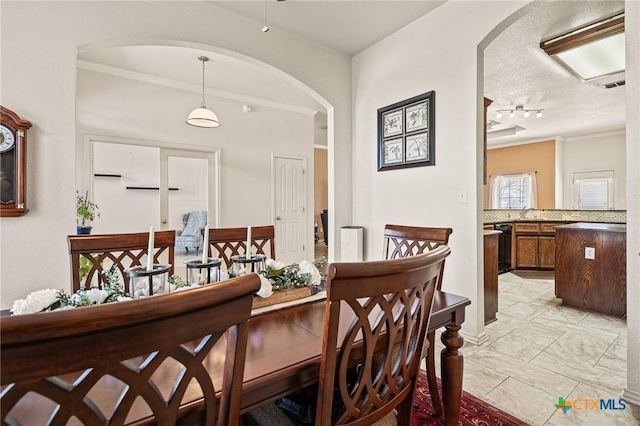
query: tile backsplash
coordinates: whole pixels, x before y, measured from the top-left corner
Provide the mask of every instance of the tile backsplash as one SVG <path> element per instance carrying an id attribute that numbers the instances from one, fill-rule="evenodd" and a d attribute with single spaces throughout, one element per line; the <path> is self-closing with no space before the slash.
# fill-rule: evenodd
<path id="1" fill-rule="evenodd" d="M 545 209 L 530 209 L 526 210 L 506 209 L 493 209 L 491 210 L 484 210 L 484 222 L 488 223 L 502 221 L 525 220 L 534 220 L 536 219 L 543 220 L 576 221 L 626 223 L 626 210 L 567 210 Z"/>

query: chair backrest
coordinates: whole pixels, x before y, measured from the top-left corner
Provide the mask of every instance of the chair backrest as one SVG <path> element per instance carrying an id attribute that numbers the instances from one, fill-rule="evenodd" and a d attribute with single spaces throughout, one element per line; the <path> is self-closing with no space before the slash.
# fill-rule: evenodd
<path id="1" fill-rule="evenodd" d="M 208 220 L 208 215 L 207 211 L 193 211 L 188 214 L 188 218 L 184 228 L 181 235 L 187 235 L 200 236 L 202 231 L 207 224 Z"/>
<path id="2" fill-rule="evenodd" d="M 247 230 L 246 226 L 237 228 L 209 228 L 209 241 L 208 256 L 216 256 L 224 260 L 228 269 L 232 265 L 231 257 L 238 255 L 245 255 L 247 250 L 246 246 Z M 275 259 L 275 229 L 273 225 L 261 226 L 251 227 L 252 249 L 252 254 L 262 254 L 270 258 Z"/>
<path id="3" fill-rule="evenodd" d="M 369 425 L 389 414 L 394 408 L 409 423 L 413 395 L 437 280 L 444 260 L 451 252 L 446 245 L 432 251 L 407 258 L 369 262 L 331 263 L 328 268 L 327 297 L 316 424 L 321 426 L 332 424 L 356 424 Z M 333 406 L 336 400 L 345 406 L 338 411 Z M 349 318 L 355 318 L 348 324 Z"/>
<path id="4" fill-rule="evenodd" d="M 384 234 L 384 240 L 383 259 L 390 259 L 407 257 L 433 250 L 441 245 L 448 245 L 449 237 L 453 231 L 451 228 L 433 228 L 395 225 L 386 224 Z M 444 264 L 443 264 L 436 289 L 441 290 L 444 270 Z"/>
<path id="5" fill-rule="evenodd" d="M 120 273 L 126 291 L 129 292 L 129 279 L 125 271 L 134 266 L 140 266 L 147 256 L 149 233 L 128 233 L 126 234 L 83 235 L 78 236 L 72 235 L 68 236 L 68 243 L 71 262 L 72 288 L 74 292 L 82 288 L 89 288 L 93 286 L 101 287 L 106 280 L 104 275 L 114 264 Z M 175 230 L 154 232 L 154 264 L 160 263 L 161 256 L 167 256 L 162 260 L 172 265 L 168 273 L 172 276 L 174 269 L 175 237 Z M 80 276 L 81 258 L 83 271 L 86 272 L 84 279 Z"/>
<path id="6" fill-rule="evenodd" d="M 3 390 L 1 398 L 3 424 L 66 424 L 73 416 L 82 425 L 115 425 L 142 419 L 140 423 L 173 426 L 184 416 L 197 416 L 202 424 L 238 425 L 250 313 L 253 295 L 260 287 L 259 277 L 254 273 L 219 284 L 125 302 L 3 318 L 1 323 L 0 348 L 2 352 L 1 379 Z M 225 359 L 214 362 L 206 358 L 218 340 L 226 340 L 226 354 Z M 216 393 L 221 391 L 221 400 L 217 402 Z"/>

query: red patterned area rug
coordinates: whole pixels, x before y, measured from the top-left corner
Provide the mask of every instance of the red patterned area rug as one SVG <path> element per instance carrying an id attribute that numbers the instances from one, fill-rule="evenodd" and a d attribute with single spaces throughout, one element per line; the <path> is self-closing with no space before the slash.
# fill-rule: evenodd
<path id="1" fill-rule="evenodd" d="M 458 426 L 528 426 L 528 424 L 496 408 L 468 393 L 463 390 Z M 421 369 L 417 379 L 417 384 L 416 391 L 413 403 L 414 407 L 412 422 L 412 426 L 444 426 L 444 417 L 434 418 L 431 397 L 429 393 L 426 378 L 426 373 Z M 440 382 L 438 378 L 439 389 L 441 389 Z"/>

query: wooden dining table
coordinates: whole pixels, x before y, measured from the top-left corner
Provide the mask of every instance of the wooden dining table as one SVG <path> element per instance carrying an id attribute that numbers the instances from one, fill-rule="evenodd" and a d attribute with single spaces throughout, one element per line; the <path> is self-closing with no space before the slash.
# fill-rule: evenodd
<path id="1" fill-rule="evenodd" d="M 325 298 L 317 299 L 253 315 L 249 323 L 249 332 L 240 412 L 245 413 L 295 391 L 317 383 L 320 369 L 325 306 Z M 459 350 L 463 343 L 463 339 L 458 332 L 465 318 L 465 307 L 471 303 L 467 298 L 444 292 L 436 291 L 430 320 L 429 331 L 445 327 L 441 337 L 444 347 L 441 353 L 441 376 L 445 425 L 457 425 L 462 392 L 463 358 Z M 181 424 L 196 424 L 203 409 L 199 386 L 193 386 L 182 401 L 181 410 L 183 414 Z M 223 341 L 214 347 L 207 357 L 205 363 L 216 389 L 220 389 L 225 357 L 225 345 Z M 31 404 L 27 401 L 17 412 L 18 417 L 27 416 L 29 424 L 44 424 L 47 415 L 41 404 L 35 401 Z M 153 377 L 154 383 L 161 391 L 170 389 L 181 366 L 177 365 L 165 368 Z M 108 401 L 117 384 L 108 380 L 101 383 L 92 399 L 98 406 L 104 401 Z M 128 418 L 128 423 L 134 425 L 153 424 L 153 418 L 147 410 L 134 409 Z M 340 334 L 344 335 L 350 323 L 349 317 L 340 325 Z"/>

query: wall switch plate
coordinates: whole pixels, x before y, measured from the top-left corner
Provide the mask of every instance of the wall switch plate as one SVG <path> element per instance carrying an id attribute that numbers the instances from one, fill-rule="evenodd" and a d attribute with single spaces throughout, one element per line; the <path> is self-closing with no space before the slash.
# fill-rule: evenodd
<path id="1" fill-rule="evenodd" d="M 595 248 L 591 247 L 585 247 L 585 259 L 595 259 Z"/>
<path id="2" fill-rule="evenodd" d="M 467 201 L 467 191 L 465 190 L 459 190 L 458 193 L 458 202 L 461 203 L 466 203 Z"/>

